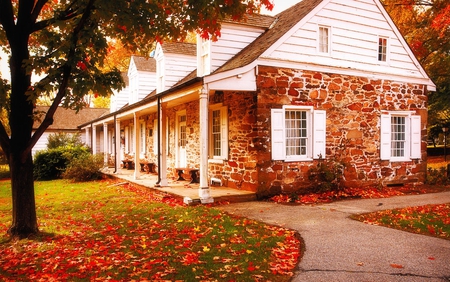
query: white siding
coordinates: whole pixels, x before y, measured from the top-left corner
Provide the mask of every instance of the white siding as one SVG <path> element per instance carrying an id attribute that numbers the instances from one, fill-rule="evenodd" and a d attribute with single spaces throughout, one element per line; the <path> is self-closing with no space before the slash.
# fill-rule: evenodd
<path id="1" fill-rule="evenodd" d="M 175 84 L 185 77 L 190 73 L 196 69 L 197 65 L 197 58 L 194 56 L 181 55 L 173 54 L 166 54 L 164 58 L 165 62 L 164 66 L 165 86 L 165 90 L 170 88 Z"/>
<path id="2" fill-rule="evenodd" d="M 156 89 L 156 72 L 142 71 L 137 70 L 136 66 L 133 60 L 131 59 L 128 73 L 129 81 L 128 103 L 131 105 L 143 99 L 155 89 Z"/>
<path id="3" fill-rule="evenodd" d="M 413 60 L 396 35 L 382 13 L 373 1 L 365 0 L 358 1 L 342 0 L 333 0 L 312 17 L 278 47 L 265 57 L 287 61 L 294 61 L 341 68 L 359 70 L 410 77 L 423 78 L 419 68 L 415 64 Z M 317 52 L 318 25 L 331 26 L 331 50 L 330 55 L 323 55 Z M 377 58 L 378 52 L 378 36 L 388 37 L 388 62 L 378 62 Z"/>
<path id="4" fill-rule="evenodd" d="M 124 88 L 119 92 L 114 90 L 114 94 L 115 95 L 111 96 L 110 107 L 110 112 L 114 112 L 118 110 L 124 106 L 128 103 L 129 95 L 129 88 L 128 86 Z"/>
<path id="5" fill-rule="evenodd" d="M 221 66 L 227 61 L 229 60 L 263 33 L 265 31 L 263 29 L 247 27 L 238 27 L 237 25 L 223 24 L 221 31 L 221 36 L 219 40 L 211 43 L 211 72 L 215 71 L 215 70 Z"/>
<path id="6" fill-rule="evenodd" d="M 49 135 L 53 133 L 54 132 L 50 132 L 46 131 L 47 132 L 44 132 L 35 145 L 32 150 L 32 155 L 34 156 L 37 151 L 43 150 L 47 149 L 48 137 Z M 33 133 L 34 135 L 34 132 Z"/>

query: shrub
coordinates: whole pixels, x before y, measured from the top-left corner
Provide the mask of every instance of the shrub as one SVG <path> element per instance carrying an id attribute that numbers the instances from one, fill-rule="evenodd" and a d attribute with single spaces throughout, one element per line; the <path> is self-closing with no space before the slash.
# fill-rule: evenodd
<path id="1" fill-rule="evenodd" d="M 33 173 L 36 180 L 51 180 L 61 178 L 62 173 L 64 172 L 69 164 L 72 160 L 80 158 L 85 155 L 90 155 L 89 148 L 85 146 L 67 146 L 44 150 L 42 151 L 38 151 L 35 156 Z"/>
<path id="2" fill-rule="evenodd" d="M 67 167 L 65 171 L 62 175 L 63 178 L 75 181 L 88 181 L 97 179 L 101 178 L 100 170 L 104 164 L 104 158 L 102 154 L 93 155 L 89 154 L 85 154 L 77 158 L 72 159 L 70 163 Z"/>
<path id="3" fill-rule="evenodd" d="M 436 185 L 436 184 L 443 185 L 450 184 L 450 180 L 448 177 L 447 172 L 445 167 L 441 167 L 438 169 L 432 168 L 428 168 L 427 175 L 427 184 Z"/>
<path id="4" fill-rule="evenodd" d="M 83 145 L 81 138 L 79 133 L 73 134 L 72 134 L 61 132 L 58 133 L 50 134 L 47 139 L 48 143 L 47 144 L 47 149 L 56 149 L 56 148 L 69 146 L 70 147 L 82 147 Z"/>
<path id="5" fill-rule="evenodd" d="M 345 166 L 343 163 L 332 160 L 324 160 L 320 159 L 317 166 L 311 167 L 308 171 L 308 178 L 312 183 L 312 187 L 311 187 L 314 192 L 321 192 L 337 190 L 340 188 L 340 183 L 342 178 L 343 172 Z"/>

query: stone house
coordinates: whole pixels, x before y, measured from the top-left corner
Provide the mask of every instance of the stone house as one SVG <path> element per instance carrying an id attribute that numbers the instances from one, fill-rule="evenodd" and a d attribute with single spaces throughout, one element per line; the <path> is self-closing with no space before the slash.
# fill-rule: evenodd
<path id="1" fill-rule="evenodd" d="M 246 22 L 223 21 L 220 40 L 214 42 L 198 38 L 195 49 L 188 44 L 172 43 L 158 45 L 153 58 L 156 62 L 156 88 L 146 98 L 80 126 L 90 133 L 98 127 L 105 132 L 105 141 L 110 136 L 121 136 L 125 141 L 114 143 L 109 153 L 114 154 L 117 168 L 120 163 L 120 151 L 124 144 L 132 144 L 127 148 L 137 164 L 143 157 L 157 163 L 159 176 L 158 185 L 164 186 L 177 168 L 198 168 L 200 174 L 199 197 L 206 202 L 210 201 L 209 188 L 212 182 L 233 188 L 254 191 L 261 197 L 275 194 L 296 192 L 310 185 L 308 172 L 320 162 L 329 161 L 345 164 L 341 177 L 342 185 L 355 186 L 399 184 L 410 182 L 423 182 L 426 175 L 426 149 L 427 93 L 435 90 L 435 86 L 424 71 L 381 4 L 378 0 L 304 0 L 275 16 L 249 15 Z M 141 172 L 136 165 L 134 177 L 139 178 Z"/>

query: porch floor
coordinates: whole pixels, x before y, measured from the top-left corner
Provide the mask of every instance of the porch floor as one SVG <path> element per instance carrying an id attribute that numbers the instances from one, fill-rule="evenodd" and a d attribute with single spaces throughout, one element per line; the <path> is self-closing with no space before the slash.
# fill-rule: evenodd
<path id="1" fill-rule="evenodd" d="M 101 171 L 105 174 L 115 178 L 123 180 L 127 182 L 159 191 L 164 192 L 183 199 L 186 197 L 190 198 L 194 202 L 200 202 L 199 191 L 199 183 L 189 183 L 189 181 L 177 181 L 175 178 L 168 175 L 168 187 L 159 187 L 155 186 L 158 179 L 158 175 L 154 173 L 147 173 L 141 172 L 138 179 L 134 179 L 134 170 L 121 169 L 115 174 L 113 168 L 108 168 Z M 254 192 L 242 190 L 221 186 L 210 186 L 210 195 L 214 200 L 214 202 L 226 201 L 231 202 L 244 202 L 256 200 L 256 193 Z"/>

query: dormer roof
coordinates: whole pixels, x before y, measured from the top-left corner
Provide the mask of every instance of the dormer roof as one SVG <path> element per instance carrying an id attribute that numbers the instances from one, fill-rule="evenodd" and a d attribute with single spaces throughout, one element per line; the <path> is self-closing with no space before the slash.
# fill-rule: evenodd
<path id="1" fill-rule="evenodd" d="M 137 70 L 139 71 L 156 72 L 156 61 L 152 58 L 148 58 L 141 56 L 132 55 L 131 58 L 135 65 Z"/>

